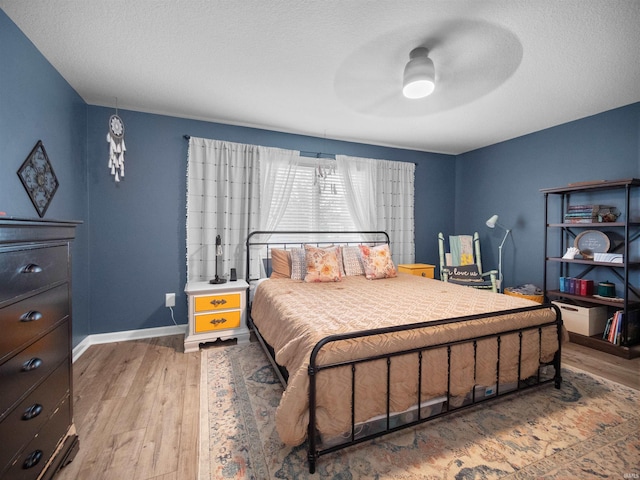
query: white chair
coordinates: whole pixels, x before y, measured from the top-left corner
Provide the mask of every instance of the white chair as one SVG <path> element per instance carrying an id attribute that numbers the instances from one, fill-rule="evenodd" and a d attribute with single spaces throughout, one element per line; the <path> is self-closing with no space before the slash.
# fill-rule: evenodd
<path id="1" fill-rule="evenodd" d="M 497 294 L 497 270 L 482 272 L 479 236 L 477 232 L 472 235 L 449 236 L 449 252 L 446 251 L 444 234 L 440 232 L 438 236 L 440 267 L 440 277 L 442 281 L 475 288 L 491 290 Z"/>

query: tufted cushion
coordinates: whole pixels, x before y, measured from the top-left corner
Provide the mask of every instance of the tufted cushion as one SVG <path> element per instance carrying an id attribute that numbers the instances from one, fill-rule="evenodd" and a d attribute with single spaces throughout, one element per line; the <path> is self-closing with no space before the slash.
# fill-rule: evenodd
<path id="1" fill-rule="evenodd" d="M 340 251 L 339 247 L 320 248 L 309 245 L 305 245 L 306 261 L 307 272 L 304 279 L 305 282 L 336 282 L 341 280 L 342 274 L 338 259 L 338 255 Z"/>
<path id="2" fill-rule="evenodd" d="M 397 276 L 397 272 L 391 257 L 390 249 L 388 244 L 385 244 L 374 247 L 360 245 L 359 247 L 366 278 L 371 279 L 392 278 Z"/>

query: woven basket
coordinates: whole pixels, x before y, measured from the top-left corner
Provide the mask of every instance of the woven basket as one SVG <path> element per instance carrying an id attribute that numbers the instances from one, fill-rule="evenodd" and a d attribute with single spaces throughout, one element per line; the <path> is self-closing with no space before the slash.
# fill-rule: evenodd
<path id="1" fill-rule="evenodd" d="M 515 292 L 508 288 L 504 288 L 504 294 L 507 295 L 525 299 L 535 301 L 533 302 L 542 303 L 544 302 L 544 295 L 528 295 Z"/>

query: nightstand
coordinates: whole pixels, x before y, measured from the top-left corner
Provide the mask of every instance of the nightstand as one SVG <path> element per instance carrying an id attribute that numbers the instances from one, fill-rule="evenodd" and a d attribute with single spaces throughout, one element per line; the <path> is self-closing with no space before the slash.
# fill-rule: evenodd
<path id="1" fill-rule="evenodd" d="M 197 351 L 200 344 L 214 341 L 218 339 L 224 340 L 236 338 L 239 345 L 249 343 L 250 333 L 247 327 L 246 318 L 246 298 L 248 285 L 243 279 L 222 284 L 211 284 L 205 281 L 187 283 L 185 288 L 188 298 L 189 319 L 188 332 L 185 337 L 184 346 L 185 353 Z"/>
<path id="2" fill-rule="evenodd" d="M 433 279 L 434 277 L 434 273 L 435 265 L 425 264 L 398 264 L 398 271 L 401 272 Z"/>

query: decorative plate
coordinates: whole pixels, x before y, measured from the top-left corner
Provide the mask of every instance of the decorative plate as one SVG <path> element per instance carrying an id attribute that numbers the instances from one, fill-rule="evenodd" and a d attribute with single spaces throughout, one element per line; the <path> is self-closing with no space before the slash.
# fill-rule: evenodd
<path id="1" fill-rule="evenodd" d="M 610 245 L 609 237 L 603 232 L 596 230 L 587 230 L 577 235 L 574 242 L 574 246 L 579 249 L 580 253 L 584 259 L 593 259 L 595 253 L 604 253 L 608 252 Z"/>
<path id="2" fill-rule="evenodd" d="M 39 140 L 17 172 L 30 198 L 40 217 L 43 217 L 59 185 L 58 181 L 49 160 L 41 140 Z"/>

